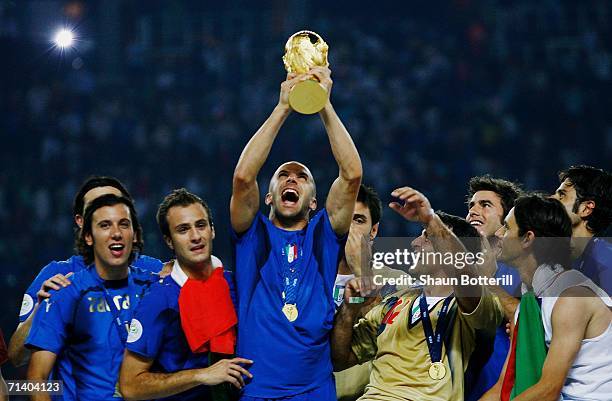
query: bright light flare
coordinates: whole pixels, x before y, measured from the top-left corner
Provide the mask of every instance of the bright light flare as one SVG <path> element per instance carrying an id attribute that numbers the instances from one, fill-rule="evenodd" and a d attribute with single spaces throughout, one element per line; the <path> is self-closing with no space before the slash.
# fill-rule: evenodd
<path id="1" fill-rule="evenodd" d="M 57 47 L 64 49 L 72 46 L 74 42 L 74 33 L 70 29 L 62 28 L 56 32 L 55 36 L 54 36 L 53 40 Z"/>

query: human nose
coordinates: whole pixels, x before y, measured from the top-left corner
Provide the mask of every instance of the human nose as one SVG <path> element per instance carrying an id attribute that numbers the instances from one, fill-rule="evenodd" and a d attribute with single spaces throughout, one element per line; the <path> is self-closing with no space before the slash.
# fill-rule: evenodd
<path id="1" fill-rule="evenodd" d="M 189 231 L 189 238 L 191 242 L 197 243 L 201 241 L 202 237 L 202 236 L 198 229 L 194 227 Z"/>

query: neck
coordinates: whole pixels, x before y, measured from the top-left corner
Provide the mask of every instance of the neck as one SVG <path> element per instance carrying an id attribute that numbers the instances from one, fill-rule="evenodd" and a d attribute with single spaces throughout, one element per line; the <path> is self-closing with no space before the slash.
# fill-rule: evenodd
<path id="1" fill-rule="evenodd" d="M 512 265 L 517 267 L 522 282 L 526 284 L 530 288 L 532 288 L 533 279 L 535 272 L 539 266 L 533 254 L 529 254 L 516 260 L 511 263 Z"/>
<path id="2" fill-rule="evenodd" d="M 188 278 L 196 280 L 204 280 L 209 277 L 213 270 L 212 262 L 210 258 L 205 261 L 200 263 L 194 264 L 190 264 L 179 259 L 178 262 L 180 267 L 184 272 Z"/>
<path id="3" fill-rule="evenodd" d="M 453 291 L 453 285 L 425 285 L 423 289 L 425 296 L 440 297 L 446 297 L 450 295 Z M 444 272 L 442 267 L 437 268 L 433 268 L 429 275 L 429 279 L 448 279 L 448 276 Z"/>
<path id="4" fill-rule="evenodd" d="M 579 256 L 583 253 L 589 241 L 594 235 L 587 227 L 584 221 L 577 225 L 572 228 L 572 254 Z"/>
<path id="5" fill-rule="evenodd" d="M 298 231 L 306 227 L 308 223 L 308 217 L 298 216 L 292 219 L 289 219 L 278 216 L 271 210 L 269 218 L 276 227 L 286 230 L 291 231 Z"/>
<path id="6" fill-rule="evenodd" d="M 428 285 L 423 287 L 423 289 L 425 296 L 438 297 L 446 297 L 450 295 L 453 291 L 453 286 L 447 285 L 442 285 L 432 286 Z"/>
<path id="7" fill-rule="evenodd" d="M 100 277 L 104 280 L 119 280 L 124 279 L 128 277 L 129 270 L 129 266 L 127 264 L 123 266 L 108 266 L 99 260 L 95 260 L 95 267 L 96 271 Z"/>

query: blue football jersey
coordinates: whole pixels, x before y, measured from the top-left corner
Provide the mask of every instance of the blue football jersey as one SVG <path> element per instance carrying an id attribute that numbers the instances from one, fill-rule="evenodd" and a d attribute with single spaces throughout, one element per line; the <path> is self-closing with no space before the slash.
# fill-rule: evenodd
<path id="1" fill-rule="evenodd" d="M 248 230 L 240 234 L 233 233 L 238 323 L 237 355 L 255 361 L 249 370 L 255 376 L 245 387 L 244 394 L 251 397 L 274 398 L 304 393 L 326 384 L 332 378 L 332 369 L 329 336 L 332 327 L 335 308 L 333 292 L 338 265 L 346 243 L 346 236 L 337 236 L 333 230 L 327 213 L 324 208 L 312 218 L 305 229 L 297 231 L 288 231 L 275 227 L 269 219 L 259 212 Z M 297 316 L 288 315 L 295 319 L 291 322 L 282 310 L 287 303 L 296 305 Z"/>
<path id="2" fill-rule="evenodd" d="M 71 377 L 62 376 L 66 372 L 58 371 L 60 376 L 55 378 L 67 382 L 73 381 L 75 398 L 79 400 L 116 400 L 121 397 L 117 386 L 119 370 L 128 333 L 127 329 L 134 310 L 145 292 L 159 277 L 151 272 L 131 266 L 129 277 L 123 280 L 109 281 L 102 280 L 93 265 L 75 273 L 71 278 L 72 284 L 56 292 L 42 304 L 36 314 L 26 343 L 28 347 L 50 351 L 67 360 L 71 368 Z"/>
<path id="3" fill-rule="evenodd" d="M 608 238 L 593 237 L 587 245 L 583 253 L 574 263 L 574 268 L 582 272 L 596 284 L 601 288 L 606 291 L 608 295 L 612 295 L 612 243 Z"/>
<path id="4" fill-rule="evenodd" d="M 181 286 L 172 276 L 168 276 L 160 282 L 153 285 L 140 303 L 134 314 L 130 328 L 130 334 L 127 340 L 127 349 L 143 357 L 154 361 L 151 368 L 151 372 L 171 373 L 187 369 L 203 368 L 209 365 L 208 353 L 193 354 L 190 349 L 182 329 L 178 302 Z M 166 400 L 205 400 L 210 399 L 209 386 L 199 386 L 188 391 L 162 399 Z M 230 287 L 230 292 L 233 292 L 232 274 L 226 271 L 224 275 Z"/>

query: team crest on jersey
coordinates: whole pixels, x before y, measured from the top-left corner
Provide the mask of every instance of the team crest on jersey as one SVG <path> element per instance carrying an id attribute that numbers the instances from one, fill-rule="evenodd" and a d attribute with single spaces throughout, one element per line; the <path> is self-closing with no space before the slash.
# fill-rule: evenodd
<path id="1" fill-rule="evenodd" d="M 136 319 L 132 319 L 130 325 L 127 339 L 127 343 L 132 343 L 138 341 L 141 337 L 143 333 L 143 327 L 141 323 Z"/>
<path id="2" fill-rule="evenodd" d="M 34 306 L 34 301 L 32 297 L 28 294 L 24 294 L 20 311 L 20 316 L 23 316 L 28 314 L 33 310 Z"/>
<path id="3" fill-rule="evenodd" d="M 418 301 L 418 297 L 417 299 L 413 304 L 413 306 L 410 312 L 409 328 L 411 328 L 418 324 L 421 320 L 422 315 L 421 313 L 420 304 Z M 428 306 L 429 311 L 432 311 L 439 303 L 443 301 L 444 300 L 439 300 L 439 301 L 433 304 Z M 437 311 L 437 316 L 441 315 L 440 314 L 440 310 Z"/>
<path id="4" fill-rule="evenodd" d="M 283 249 L 283 253 L 286 257 L 289 264 L 295 261 L 298 257 L 298 248 L 297 244 L 287 244 Z"/>

